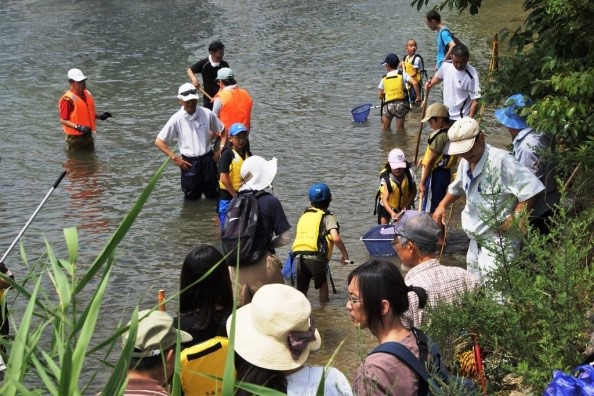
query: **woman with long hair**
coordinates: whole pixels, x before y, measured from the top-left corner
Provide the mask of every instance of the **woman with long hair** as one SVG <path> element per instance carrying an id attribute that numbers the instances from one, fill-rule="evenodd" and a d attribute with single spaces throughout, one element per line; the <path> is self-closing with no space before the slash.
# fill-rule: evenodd
<path id="1" fill-rule="evenodd" d="M 405 346 L 418 358 L 419 350 L 415 335 L 402 324 L 400 316 L 408 310 L 409 304 L 407 293 L 413 291 L 419 296 L 419 308 L 423 307 L 427 300 L 427 295 L 424 289 L 406 285 L 398 267 L 388 262 L 377 260 L 372 260 L 361 265 L 351 272 L 348 277 L 348 298 L 346 307 L 354 324 L 361 329 L 368 329 L 377 339 L 380 345 L 387 342 L 397 342 Z M 365 361 L 358 367 L 353 386 L 354 393 L 361 395 L 396 395 L 409 396 L 417 395 L 419 385 L 419 376 L 402 361 L 389 353 L 372 353 L 366 357 Z M 395 243 L 400 243 L 397 238 Z"/>
<path id="2" fill-rule="evenodd" d="M 190 333 L 194 340 L 189 344 L 183 344 L 187 347 L 197 344 L 216 336 L 227 336 L 226 329 L 226 321 L 232 311 L 233 305 L 233 297 L 228 268 L 223 259 L 222 253 L 212 246 L 204 244 L 196 247 L 187 255 L 182 265 L 180 281 L 179 309 L 180 313 L 179 322 L 180 329 Z M 215 267 L 209 275 L 201 281 L 196 283 L 209 271 Z"/>

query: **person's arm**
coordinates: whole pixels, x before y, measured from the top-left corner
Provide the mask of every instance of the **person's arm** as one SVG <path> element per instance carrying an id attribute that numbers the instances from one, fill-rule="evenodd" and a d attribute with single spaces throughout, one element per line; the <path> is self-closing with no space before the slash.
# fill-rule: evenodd
<path id="1" fill-rule="evenodd" d="M 426 190 L 426 183 L 430 176 L 435 162 L 440 155 L 434 151 L 429 147 L 428 154 L 421 160 L 423 161 L 422 166 L 423 166 L 420 180 L 419 184 L 418 189 L 420 193 L 425 194 Z"/>
<path id="2" fill-rule="evenodd" d="M 222 101 L 219 96 L 215 96 L 213 99 L 213 108 L 212 110 L 218 118 L 219 117 L 222 106 Z"/>
<path id="3" fill-rule="evenodd" d="M 220 180 L 221 182 L 224 186 L 226 191 L 229 192 L 234 198 L 237 194 L 237 192 L 235 191 L 229 178 L 229 174 L 227 173 L 220 173 Z"/>
<path id="4" fill-rule="evenodd" d="M 474 117 L 477 113 L 478 107 L 478 99 L 473 99 L 471 102 L 469 110 L 469 117 L 474 118 Z"/>
<path id="5" fill-rule="evenodd" d="M 183 170 L 187 170 L 191 167 L 191 163 L 184 160 L 181 155 L 178 156 L 173 152 L 165 141 L 158 137 L 157 137 L 155 141 L 155 145 L 169 158 L 179 167 Z"/>
<path id="6" fill-rule="evenodd" d="M 387 185 L 382 182 L 384 189 L 382 193 L 382 197 L 381 197 L 383 205 L 386 210 L 390 215 L 393 220 L 397 220 L 397 213 L 393 211 L 389 204 L 389 193 Z"/>
<path id="7" fill-rule="evenodd" d="M 416 184 L 412 178 L 411 176 L 411 183 L 409 186 L 410 191 L 408 200 L 403 209 L 407 209 L 412 207 L 414 203 L 414 199 L 416 198 L 417 192 L 417 188 Z M 407 170 L 408 173 L 411 170 Z"/>
<path id="8" fill-rule="evenodd" d="M 385 95 L 384 93 L 384 90 L 382 89 L 378 89 L 378 97 L 383 103 Z"/>
<path id="9" fill-rule="evenodd" d="M 71 128 L 76 129 L 77 125 L 74 122 L 70 121 L 70 116 L 74 109 L 73 103 L 68 99 L 62 99 L 59 106 L 60 120 L 61 124 Z"/>
<path id="10" fill-rule="evenodd" d="M 287 230 L 274 238 L 272 241 L 272 247 L 275 248 L 281 247 L 290 243 L 292 239 L 290 234 L 290 230 Z"/>
<path id="11" fill-rule="evenodd" d="M 439 204 L 432 216 L 434 221 L 439 225 L 445 224 L 446 216 L 446 210 L 448 206 L 458 200 L 461 196 L 454 195 L 449 192 L 447 192 L 445 196 Z"/>
<path id="12" fill-rule="evenodd" d="M 523 211 L 525 210 L 529 211 L 534 204 L 537 198 L 538 194 L 522 202 L 518 202 L 514 209 L 514 212 L 507 217 L 503 222 L 501 226 L 503 230 L 508 230 L 511 226 L 515 218 L 519 216 L 522 216 L 520 222 L 518 226 L 520 230 L 525 231 L 526 229 L 526 218 L 529 216 L 523 216 L 522 215 Z"/>
<path id="13" fill-rule="evenodd" d="M 437 75 L 434 75 L 425 85 L 426 98 L 427 97 L 428 97 L 430 91 L 433 86 L 437 85 L 443 81 L 443 80 L 437 77 Z"/>
<path id="14" fill-rule="evenodd" d="M 198 89 L 200 88 L 200 84 L 198 78 L 197 80 L 196 76 L 192 70 L 191 66 L 190 68 L 187 69 L 187 74 L 190 79 L 192 84 Z"/>
<path id="15" fill-rule="evenodd" d="M 342 255 L 340 261 L 342 265 L 346 265 L 347 262 L 349 262 L 349 257 L 344 243 L 337 229 L 334 228 L 330 230 L 330 235 L 335 246 L 338 248 Z"/>
<path id="16" fill-rule="evenodd" d="M 451 55 L 451 52 L 453 48 L 456 45 L 453 39 L 451 39 L 447 46 L 447 49 L 444 60 L 446 60 L 450 59 Z"/>

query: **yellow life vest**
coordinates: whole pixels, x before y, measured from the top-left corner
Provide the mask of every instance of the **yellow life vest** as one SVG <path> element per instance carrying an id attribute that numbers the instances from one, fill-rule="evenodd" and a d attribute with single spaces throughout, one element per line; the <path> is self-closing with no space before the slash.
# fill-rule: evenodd
<path id="1" fill-rule="evenodd" d="M 183 392 L 186 396 L 222 395 L 222 380 L 224 373 L 228 348 L 228 338 L 218 336 L 193 346 L 182 350 L 180 357 L 181 361 L 181 384 Z M 213 380 L 197 373 L 207 374 L 221 378 L 221 380 Z"/>
<path id="2" fill-rule="evenodd" d="M 399 71 L 397 75 L 384 77 L 384 102 L 387 103 L 398 100 L 404 100 L 406 97 L 406 93 L 403 75 Z"/>
<path id="3" fill-rule="evenodd" d="M 404 209 L 403 205 L 408 202 L 410 196 L 411 180 L 412 178 L 409 169 L 407 168 L 403 179 L 401 183 L 396 182 L 390 175 L 390 173 L 383 173 L 379 176 L 386 182 L 385 184 L 381 183 L 377 195 L 381 203 L 381 198 L 384 194 L 385 188 L 388 188 L 389 197 L 388 198 L 388 203 L 393 210 L 398 211 Z"/>
<path id="4" fill-rule="evenodd" d="M 415 75 L 414 62 L 414 61 L 416 54 L 411 58 L 407 55 L 405 57 L 403 61 L 404 72 L 413 78 L 418 82 L 420 83 L 422 79 L 421 72 L 421 70 L 417 70 Z"/>
<path id="5" fill-rule="evenodd" d="M 293 255 L 315 255 L 329 261 L 332 255 L 333 245 L 334 245 L 328 229 L 322 232 L 324 218 L 327 214 L 326 211 L 313 207 L 305 210 L 298 222 L 295 239 L 292 248 Z"/>
<path id="6" fill-rule="evenodd" d="M 229 179 L 233 188 L 237 193 L 243 181 L 241 177 L 240 172 L 243 161 L 249 157 L 249 155 L 246 150 L 245 155 L 245 159 L 241 157 L 241 155 L 232 149 L 234 156 L 229 168 Z M 219 187 L 222 189 L 226 189 L 223 183 L 219 179 Z"/>
<path id="7" fill-rule="evenodd" d="M 447 155 L 442 152 L 439 155 L 434 164 L 432 169 L 441 168 L 445 169 L 449 169 L 453 168 L 456 164 L 458 160 L 458 156 L 454 155 Z M 423 164 L 427 164 L 429 161 L 430 150 L 431 152 L 430 146 L 440 133 L 447 133 L 448 128 L 443 128 L 438 131 L 430 136 L 428 140 L 428 144 L 422 161 Z"/>

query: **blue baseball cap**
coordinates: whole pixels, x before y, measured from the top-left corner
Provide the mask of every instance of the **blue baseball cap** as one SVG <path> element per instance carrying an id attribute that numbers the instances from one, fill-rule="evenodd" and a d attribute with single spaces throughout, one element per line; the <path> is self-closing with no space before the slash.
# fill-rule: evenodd
<path id="1" fill-rule="evenodd" d="M 506 127 L 514 129 L 523 129 L 528 127 L 525 117 L 521 117 L 519 114 L 520 110 L 533 104 L 533 101 L 528 97 L 521 94 L 516 94 L 509 97 L 504 104 L 504 107 L 497 109 L 495 113 L 496 118 Z"/>
<path id="2" fill-rule="evenodd" d="M 246 128 L 246 126 L 241 123 L 234 123 L 229 130 L 229 136 L 235 136 L 242 132 L 246 132 L 250 131 Z"/>
<path id="3" fill-rule="evenodd" d="M 327 200 L 331 198 L 331 193 L 329 188 L 326 184 L 322 183 L 315 183 L 310 187 L 309 192 L 309 201 L 312 203 L 316 203 L 321 202 Z"/>
<path id="4" fill-rule="evenodd" d="M 394 68 L 398 66 L 400 62 L 398 57 L 397 55 L 393 53 L 389 53 L 386 57 L 384 61 L 384 62 L 381 63 L 381 65 L 385 65 L 387 64 Z"/>

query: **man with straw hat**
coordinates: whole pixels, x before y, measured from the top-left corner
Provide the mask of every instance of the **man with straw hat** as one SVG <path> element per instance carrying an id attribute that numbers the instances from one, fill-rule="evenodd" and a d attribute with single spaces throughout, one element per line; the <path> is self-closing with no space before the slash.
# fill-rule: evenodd
<path id="1" fill-rule="evenodd" d="M 285 283 L 282 274 L 282 263 L 275 254 L 275 249 L 287 244 L 292 240 L 289 231 L 291 227 L 281 204 L 277 197 L 269 193 L 259 193 L 271 186 L 277 171 L 277 159 L 266 160 L 259 156 L 251 156 L 243 162 L 240 173 L 243 183 L 239 190 L 239 194 L 230 204 L 230 208 L 234 207 L 234 202 L 244 193 L 253 193 L 257 200 L 258 208 L 257 225 L 254 238 L 251 256 L 255 259 L 250 262 L 239 262 L 239 274 L 236 274 L 236 265 L 233 259 L 228 261 L 231 279 L 238 291 L 237 305 L 241 306 L 250 302 L 255 292 L 263 285 L 273 283 Z M 229 209 L 223 236 L 224 240 L 230 231 L 228 227 L 228 221 L 236 220 L 231 218 L 231 209 Z M 228 254 L 227 248 L 224 242 L 223 247 L 224 252 Z M 249 215 L 249 213 L 242 213 L 242 215 Z"/>
<path id="2" fill-rule="evenodd" d="M 443 232 L 427 212 L 406 211 L 401 219 L 394 227 L 395 237 L 393 246 L 403 265 L 411 269 L 405 274 L 405 283 L 410 286 L 421 287 L 427 292 L 429 306 L 434 307 L 439 303 L 453 303 L 463 293 L 475 287 L 477 281 L 470 272 L 462 268 L 453 266 L 443 266 L 436 258 L 437 244 Z M 405 327 L 420 327 L 423 319 L 424 310 L 419 308 L 418 295 L 413 292 L 408 293 L 409 309 L 402 317 Z"/>
<path id="3" fill-rule="evenodd" d="M 235 314 L 235 318 L 226 320 L 229 335 L 233 330 L 231 326 L 235 319 L 235 351 L 246 361 L 238 369 L 237 380 L 270 387 L 289 395 L 316 395 L 320 381 L 324 378 L 324 396 L 352 395 L 352 390 L 344 374 L 332 367 L 310 366 L 306 364 L 310 353 L 319 349 L 321 345 L 321 338 L 311 315 L 311 304 L 302 293 L 288 285 L 280 284 L 269 284 L 261 287 L 256 293 L 251 303 L 239 308 Z"/>
<path id="4" fill-rule="evenodd" d="M 543 184 L 530 170 L 520 163 L 507 151 L 487 145 L 476 120 L 466 117 L 455 122 L 448 132 L 449 145 L 445 154 L 458 155 L 463 159 L 459 163 L 455 180 L 448 186 L 448 192 L 433 214 L 433 218 L 437 224 L 445 224 L 446 208 L 461 197 L 466 196 L 466 205 L 462 213 L 462 226 L 470 239 L 470 244 L 467 254 L 467 263 L 469 271 L 479 279 L 495 268 L 497 259 L 501 259 L 501 253 L 511 259 L 519 246 L 519 240 L 503 232 L 509 229 L 515 218 L 521 215 L 524 210 L 530 210 L 537 197 L 545 188 Z"/>
<path id="5" fill-rule="evenodd" d="M 128 385 L 123 395 L 144 395 L 165 396 L 169 395 L 166 388 L 174 372 L 175 360 L 175 351 L 178 335 L 181 343 L 192 341 L 192 336 L 184 331 L 175 329 L 173 318 L 167 312 L 146 310 L 138 313 L 139 320 L 136 337 L 134 341 L 134 347 L 128 369 Z M 127 332 L 122 335 L 123 346 L 127 344 L 131 335 Z"/>

